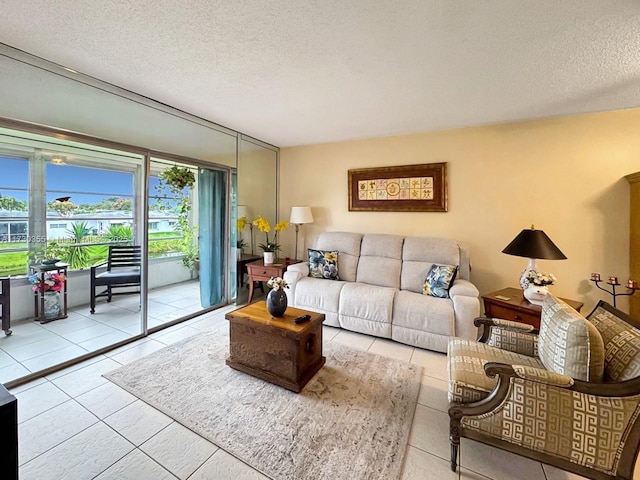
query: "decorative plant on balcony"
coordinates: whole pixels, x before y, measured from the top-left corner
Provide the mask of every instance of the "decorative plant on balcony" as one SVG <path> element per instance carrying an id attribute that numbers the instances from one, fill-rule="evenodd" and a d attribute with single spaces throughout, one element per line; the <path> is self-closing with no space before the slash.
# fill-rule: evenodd
<path id="1" fill-rule="evenodd" d="M 87 234 L 88 230 L 88 222 L 82 221 L 84 222 L 73 222 L 70 228 L 66 230 L 68 236 L 72 243 L 72 245 L 68 246 L 66 256 L 62 257 L 65 262 L 69 264 L 72 269 L 77 269 L 89 266 L 91 262 L 88 247 L 87 245 L 81 245 Z"/>
<path id="2" fill-rule="evenodd" d="M 265 243 L 257 245 L 265 252 L 272 252 L 276 253 L 282 249 L 278 241 L 278 233 L 289 227 L 289 222 L 285 221 L 282 221 L 276 224 L 274 229 L 275 231 L 274 235 L 270 240 L 269 235 L 271 227 L 267 219 L 264 216 L 260 216 L 252 222 L 260 231 L 265 233 Z"/>
<path id="3" fill-rule="evenodd" d="M 182 260 L 184 265 L 190 270 L 195 270 L 199 259 L 199 255 L 196 232 L 198 227 L 190 225 L 190 214 L 192 207 L 191 192 L 195 184 L 196 178 L 192 169 L 175 165 L 163 171 L 160 175 L 160 182 L 157 188 L 160 192 L 164 191 L 165 186 L 168 186 L 171 193 L 175 198 L 177 202 L 177 221 L 176 228 L 180 233 L 182 237 L 181 244 L 181 249 L 184 256 Z M 170 202 L 165 194 L 164 195 L 165 204 Z M 160 208 L 166 210 L 167 206 L 161 203 Z"/>
<path id="4" fill-rule="evenodd" d="M 39 274 L 33 274 L 28 277 L 29 282 L 33 285 L 32 290 L 35 292 L 46 292 L 48 291 L 59 292 L 63 290 L 66 277 L 65 275 L 57 273 L 44 273 L 44 283 Z"/>

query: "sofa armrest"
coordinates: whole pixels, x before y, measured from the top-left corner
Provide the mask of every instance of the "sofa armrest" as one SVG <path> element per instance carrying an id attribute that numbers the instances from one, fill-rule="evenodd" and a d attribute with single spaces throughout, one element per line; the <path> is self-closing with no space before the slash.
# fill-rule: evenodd
<path id="1" fill-rule="evenodd" d="M 302 262 L 298 263 L 292 264 L 287 267 L 286 272 L 298 272 L 303 276 L 308 276 L 309 274 L 309 263 L 307 262 Z"/>
<path id="2" fill-rule="evenodd" d="M 480 308 L 479 291 L 472 283 L 466 280 L 456 279 L 450 289 L 449 294 L 453 304 L 455 320 L 454 332 L 455 336 L 475 340 L 477 337 L 477 329 L 473 322 L 474 318 L 478 317 L 480 313 Z"/>
<path id="3" fill-rule="evenodd" d="M 284 273 L 283 278 L 289 286 L 289 288 L 284 290 L 287 296 L 288 304 L 295 307 L 296 306 L 295 299 L 295 294 L 296 286 L 299 280 L 309 275 L 309 266 L 308 262 L 298 263 L 289 265 Z"/>
<path id="4" fill-rule="evenodd" d="M 479 296 L 479 290 L 470 282 L 466 280 L 460 279 L 456 279 L 451 287 L 450 286 L 449 293 L 450 297 L 452 298 L 456 296 L 463 296 L 472 297 L 477 299 Z"/>

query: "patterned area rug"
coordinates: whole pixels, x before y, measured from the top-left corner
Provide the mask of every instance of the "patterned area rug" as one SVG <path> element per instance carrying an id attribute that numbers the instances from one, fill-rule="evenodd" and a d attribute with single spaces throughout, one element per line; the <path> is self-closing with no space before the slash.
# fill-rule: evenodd
<path id="1" fill-rule="evenodd" d="M 228 334 L 213 331 L 193 336 L 109 373 L 105 377 L 274 480 L 305 479 L 397 479 L 400 475 L 420 386 L 421 368 L 407 363 L 327 342 L 323 348 L 327 362 L 299 395 L 228 367 L 225 363 L 228 352 Z"/>

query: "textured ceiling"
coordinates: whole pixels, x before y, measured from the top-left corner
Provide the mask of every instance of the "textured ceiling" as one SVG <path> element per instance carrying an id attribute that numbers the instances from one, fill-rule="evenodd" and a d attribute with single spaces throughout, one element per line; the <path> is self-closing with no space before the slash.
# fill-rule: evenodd
<path id="1" fill-rule="evenodd" d="M 359 1 L 225 0 L 2 0 L 1 42 L 90 75 L 282 147 L 287 146 L 401 134 L 616 109 L 640 106 L 640 1 L 617 1 L 589 0 L 493 0 L 471 1 L 433 0 L 363 0 Z"/>

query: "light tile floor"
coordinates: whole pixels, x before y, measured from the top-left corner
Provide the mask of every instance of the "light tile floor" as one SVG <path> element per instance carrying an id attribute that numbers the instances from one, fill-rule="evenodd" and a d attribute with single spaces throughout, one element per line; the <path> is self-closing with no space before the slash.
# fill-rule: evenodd
<path id="1" fill-rule="evenodd" d="M 62 479 L 114 479 L 267 480 L 265 476 L 102 377 L 101 374 L 200 331 L 229 328 L 223 316 L 232 306 L 190 320 L 66 370 L 12 390 L 19 400 L 20 476 L 21 480 Z M 455 480 L 459 475 L 450 471 L 449 460 L 446 369 L 446 355 L 423 350 L 330 327 L 324 327 L 325 342 L 337 342 L 417 364 L 424 367 L 420 393 L 403 467 L 402 480 Z M 525 480 L 529 479 L 558 480 L 578 480 L 582 478 L 503 451 L 463 439 L 461 447 L 461 478 L 477 480 Z"/>
<path id="2" fill-rule="evenodd" d="M 55 321 L 42 325 L 32 320 L 24 320 L 12 323 L 11 329 L 13 334 L 9 336 L 0 335 L 0 383 L 4 383 L 44 369 L 129 338 L 141 332 L 139 302 L 139 295 L 116 296 L 109 304 L 104 298 L 98 299 L 96 313 L 90 314 L 88 305 L 72 308 L 68 313 L 68 318 Z M 149 328 L 163 324 L 182 316 L 202 310 L 200 303 L 199 285 L 197 281 L 189 281 L 152 290 L 149 294 Z"/>

